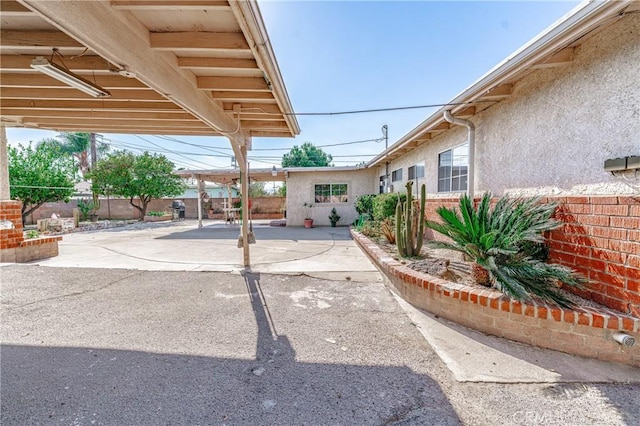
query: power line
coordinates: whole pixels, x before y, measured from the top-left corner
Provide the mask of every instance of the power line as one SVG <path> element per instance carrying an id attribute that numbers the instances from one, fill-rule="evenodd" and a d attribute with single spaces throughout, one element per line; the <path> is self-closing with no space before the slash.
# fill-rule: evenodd
<path id="1" fill-rule="evenodd" d="M 400 107 L 380 108 L 374 109 L 356 110 L 333 112 L 289 112 L 282 113 L 282 115 L 301 116 L 327 116 L 340 115 L 355 114 L 377 112 L 393 111 L 417 109 L 432 108 L 436 107 L 453 106 L 466 105 L 474 103 L 470 101 L 471 102 L 453 103 L 448 103 Z M 280 115 L 280 113 L 267 113 L 271 115 Z M 491 102 L 497 102 L 496 100 Z"/>

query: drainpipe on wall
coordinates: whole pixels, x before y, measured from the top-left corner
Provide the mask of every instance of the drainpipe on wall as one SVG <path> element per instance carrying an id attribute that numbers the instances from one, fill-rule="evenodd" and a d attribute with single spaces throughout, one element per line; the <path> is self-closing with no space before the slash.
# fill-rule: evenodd
<path id="1" fill-rule="evenodd" d="M 472 201 L 474 200 L 474 189 L 475 181 L 474 183 L 475 165 L 475 126 L 471 121 L 453 117 L 450 110 L 444 110 L 444 119 L 450 123 L 467 127 L 468 131 L 469 152 L 468 185 L 467 194 Z"/>

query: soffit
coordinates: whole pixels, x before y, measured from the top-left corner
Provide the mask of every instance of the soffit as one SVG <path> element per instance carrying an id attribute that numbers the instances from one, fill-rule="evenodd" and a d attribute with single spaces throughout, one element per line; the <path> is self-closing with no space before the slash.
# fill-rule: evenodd
<path id="1" fill-rule="evenodd" d="M 0 7 L 2 12 L 0 42 L 0 114 L 5 125 L 38 128 L 59 131 L 77 131 L 190 135 L 221 135 L 225 133 L 245 139 L 252 136 L 291 137 L 300 132 L 277 67 L 263 65 L 276 63 L 266 50 L 257 48 L 255 24 L 246 20 L 242 10 L 258 11 L 255 1 L 239 1 L 233 7 L 225 0 L 125 0 L 74 2 L 23 0 L 19 1 L 1 0 Z M 31 68 L 30 63 L 37 56 L 43 56 L 110 91 L 112 97 L 96 99 Z M 97 24 L 95 34 L 73 21 L 76 8 L 76 18 Z M 134 74 L 135 78 L 128 78 L 118 73 L 124 69 Z M 55 47 L 60 54 L 51 56 Z"/>

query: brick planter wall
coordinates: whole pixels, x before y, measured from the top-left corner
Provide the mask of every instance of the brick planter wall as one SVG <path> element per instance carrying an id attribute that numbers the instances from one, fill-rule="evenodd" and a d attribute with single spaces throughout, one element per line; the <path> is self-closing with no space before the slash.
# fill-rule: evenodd
<path id="1" fill-rule="evenodd" d="M 550 261 L 571 267 L 583 275 L 589 282 L 585 290 L 571 290 L 583 297 L 621 312 L 640 318 L 640 197 L 618 196 L 560 196 L 543 198 L 541 202 L 552 202 L 558 205 L 556 217 L 566 225 L 546 235 L 550 251 Z M 435 211 L 439 206 L 458 207 L 459 199 L 432 199 L 426 199 L 425 216 L 428 220 L 440 221 Z M 427 230 L 427 239 L 440 239 L 444 237 Z"/>
<path id="2" fill-rule="evenodd" d="M 0 220 L 10 220 L 13 224 L 15 229 L 6 229 L 0 230 L 0 262 L 22 263 L 45 258 L 58 256 L 58 241 L 62 240 L 62 237 L 48 237 L 25 240 L 24 236 L 21 212 L 22 203 L 18 201 L 0 201 Z"/>
<path id="3" fill-rule="evenodd" d="M 532 302 L 524 303 L 513 300 L 499 292 L 491 289 L 482 289 L 449 282 L 436 277 L 412 270 L 391 257 L 374 243 L 359 233 L 352 231 L 353 238 L 386 277 L 403 299 L 417 307 L 473 329 L 528 344 L 582 356 L 640 366 L 640 345 L 625 347 L 615 342 L 612 337 L 615 331 L 624 331 L 640 342 L 640 319 L 607 309 L 579 308 L 575 310 L 561 309 L 551 305 Z"/>

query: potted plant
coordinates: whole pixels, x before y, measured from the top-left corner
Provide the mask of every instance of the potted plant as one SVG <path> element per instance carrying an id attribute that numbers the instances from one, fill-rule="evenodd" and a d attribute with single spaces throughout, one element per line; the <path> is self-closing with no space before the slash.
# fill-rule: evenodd
<path id="1" fill-rule="evenodd" d="M 341 217 L 339 216 L 335 207 L 331 210 L 329 217 L 330 222 L 332 227 L 336 227 L 337 222 L 339 221 Z"/>
<path id="2" fill-rule="evenodd" d="M 305 209 L 304 227 L 307 228 L 312 228 L 313 226 L 313 220 L 311 217 L 311 209 L 313 208 L 313 204 L 305 202 L 303 205 Z"/>

